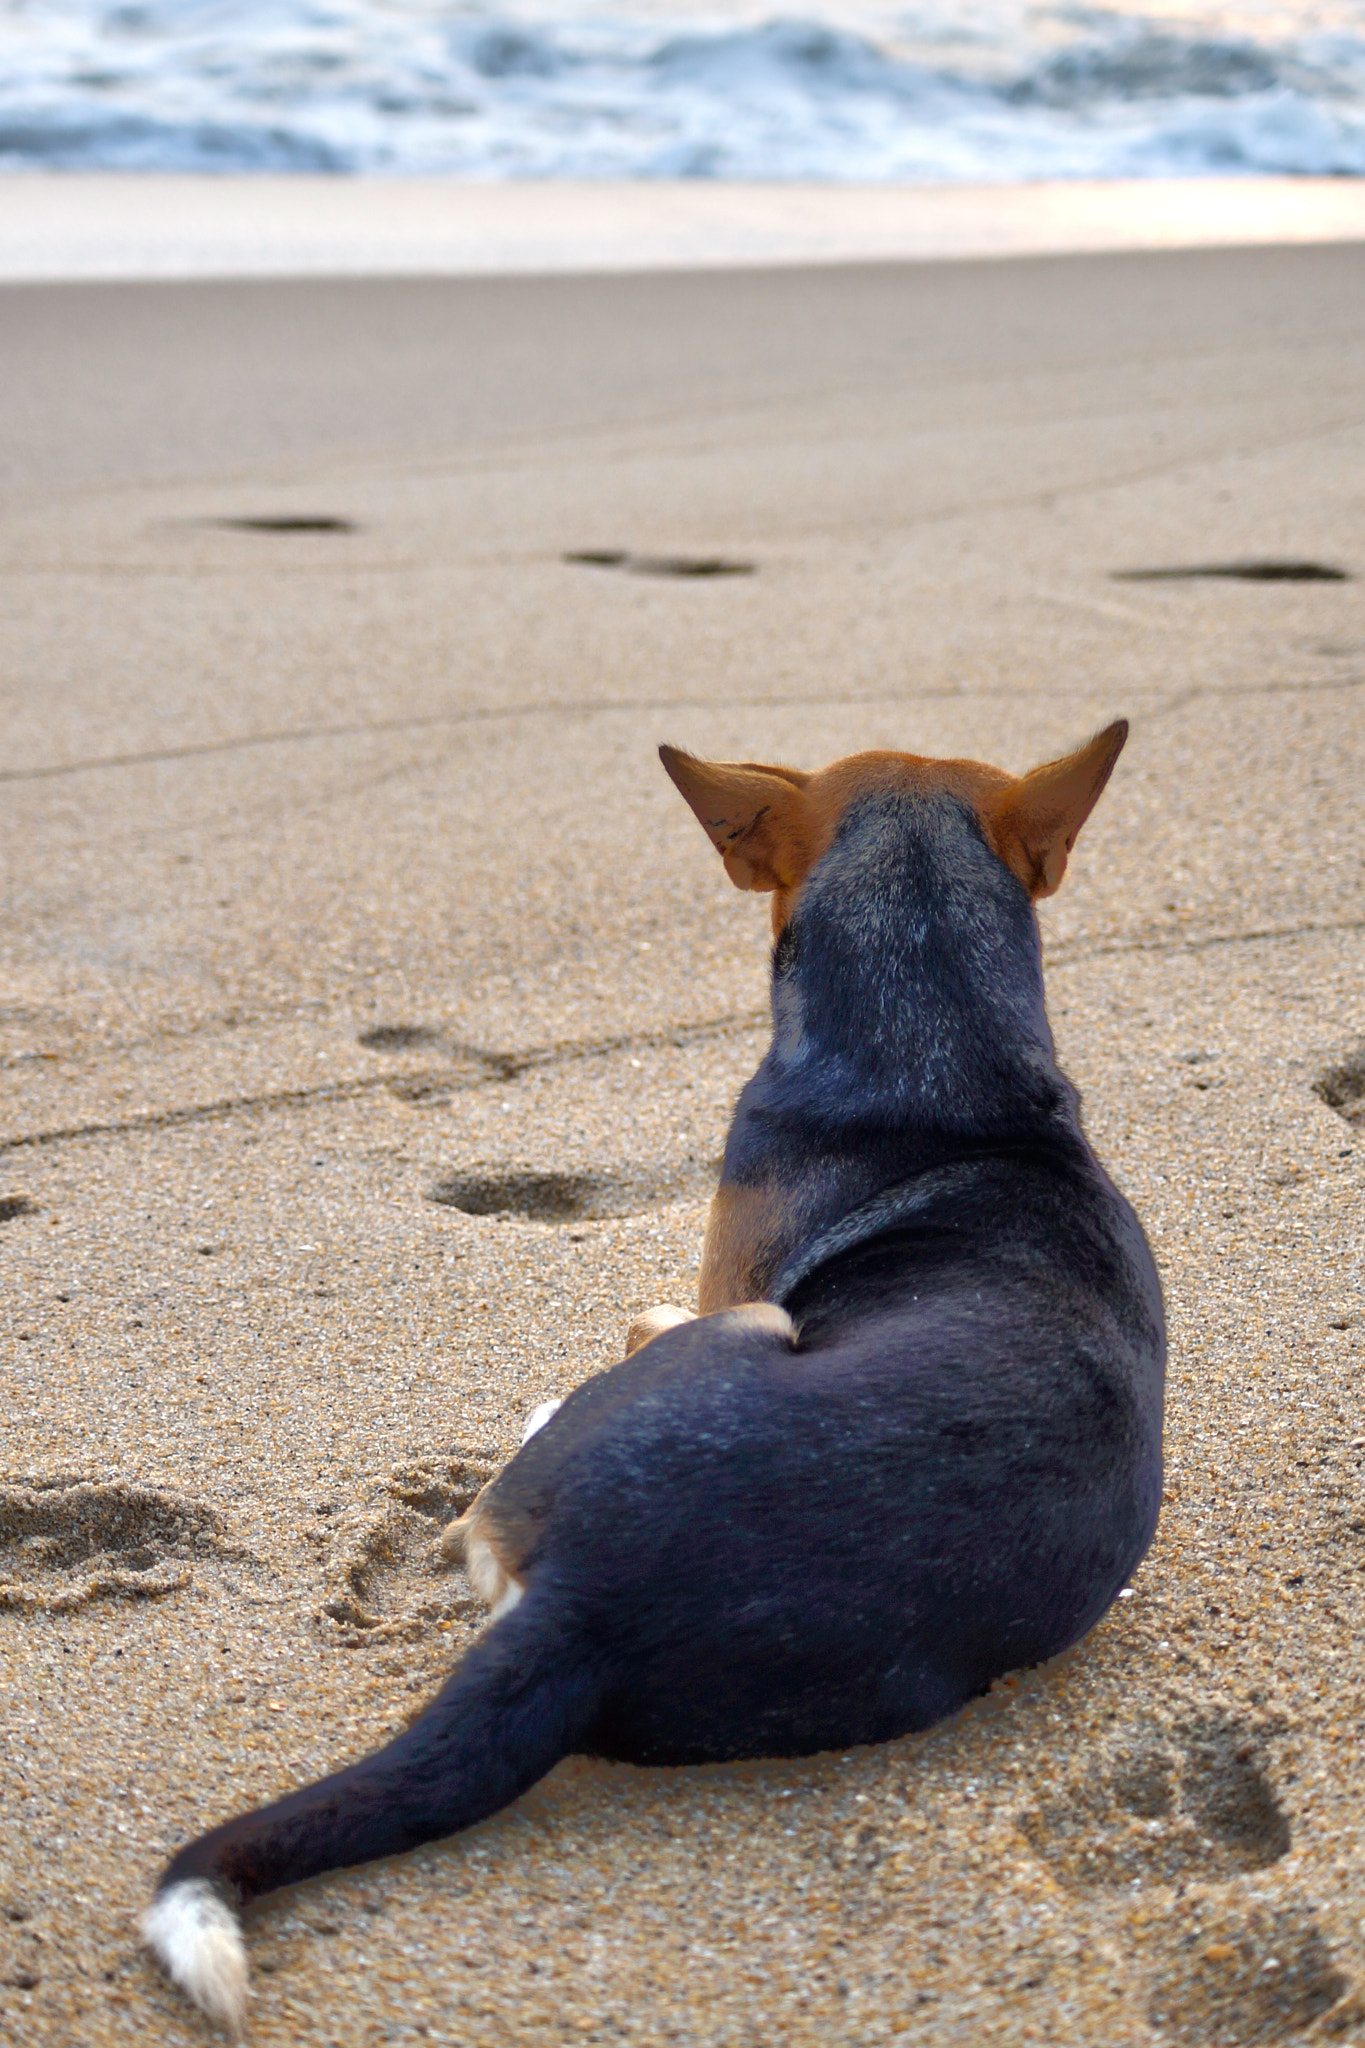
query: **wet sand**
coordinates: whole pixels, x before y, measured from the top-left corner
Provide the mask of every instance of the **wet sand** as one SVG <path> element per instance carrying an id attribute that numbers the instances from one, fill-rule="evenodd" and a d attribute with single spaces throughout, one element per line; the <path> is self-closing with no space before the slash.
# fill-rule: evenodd
<path id="1" fill-rule="evenodd" d="M 1132 1591 L 1080 1648 L 922 1738 L 807 1761 L 654 1773 L 575 1760 L 470 1836 L 266 1901 L 250 1920 L 254 2043 L 851 2044 L 1365 2042 L 1364 1502 L 1364 688 L 1365 252 L 1346 247 L 601 279 L 16 287 L 0 292 L 3 613 L 0 1258 L 5 1273 L 0 1531 L 0 2036 L 76 2048 L 209 2038 L 139 1948 L 135 1917 L 167 1851 L 202 1826 L 364 1751 L 409 1717 L 480 1623 L 466 1585 L 434 1557 L 440 1521 L 514 1446 L 528 1411 L 616 1356 L 630 1314 L 693 1292 L 705 1199 L 733 1095 L 764 1049 L 765 905 L 734 893 L 654 759 L 654 743 L 812 765 L 869 744 L 975 754 L 1021 769 L 1126 713 L 1133 737 L 1044 922 L 1052 1019 L 1097 1147 L 1144 1217 L 1167 1283 L 1172 1338 L 1166 1507 Z M 1256 558 L 1340 567 L 1356 580 L 1118 579 L 1118 573 Z M 750 564 L 749 575 L 646 575 L 562 559 L 592 549 Z"/>
<path id="2" fill-rule="evenodd" d="M 1001 185 L 747 183 L 707 178 L 586 182 L 526 179 L 477 184 L 452 177 L 186 174 L 141 172 L 7 176 L 0 208 L 0 282 L 173 278 L 461 276 L 718 268 L 1347 241 L 1365 240 L 1365 182 L 1350 177 L 1244 176 L 1038 181 Z"/>

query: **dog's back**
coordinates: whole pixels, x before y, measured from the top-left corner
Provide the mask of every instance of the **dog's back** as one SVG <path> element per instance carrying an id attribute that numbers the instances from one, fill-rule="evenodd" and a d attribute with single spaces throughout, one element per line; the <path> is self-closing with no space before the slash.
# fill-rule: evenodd
<path id="1" fill-rule="evenodd" d="M 1018 782 L 975 764 L 859 756 L 817 776 L 664 757 L 736 881 L 775 892 L 774 1043 L 738 1105 L 707 1237 L 700 1319 L 684 1320 L 572 1394 L 482 1496 L 461 1527 L 473 1567 L 499 1601 L 497 1618 L 419 1721 L 378 1755 L 191 1843 L 168 1868 L 147 1926 L 158 1954 L 209 2011 L 239 2022 L 246 1964 L 230 1902 L 468 1825 L 513 1798 L 571 1748 L 667 1763 L 806 1751 L 887 1737 L 940 1719 L 1011 1667 L 1038 1661 L 1077 1639 L 1108 1606 L 1150 1542 L 1158 1508 L 1164 1339 L 1159 1284 L 1136 1218 L 1091 1155 L 1047 1029 L 1033 897 L 1049 892 L 1123 742 L 1115 727 L 1075 755 Z"/>
<path id="2" fill-rule="evenodd" d="M 883 1738 L 939 1719 L 1011 1667 L 1037 1662 L 1075 1641 L 1106 1610 L 1149 1544 L 1160 1504 L 1164 1335 L 1159 1282 L 1135 1216 L 1092 1156 L 1046 1025 L 1035 920 L 1027 896 L 985 843 L 971 809 L 956 797 L 937 792 L 854 803 L 783 928 L 774 954 L 774 1043 L 736 1108 L 721 1189 L 749 1193 L 770 1220 L 748 1286 L 792 1316 L 795 1344 L 760 1328 L 723 1342 L 715 1317 L 674 1329 L 571 1399 L 494 1486 L 490 1513 L 519 1528 L 521 1554 L 556 1558 L 567 1596 L 609 1617 L 619 1675 L 591 1744 L 612 1756 L 670 1761 L 800 1751 Z"/>

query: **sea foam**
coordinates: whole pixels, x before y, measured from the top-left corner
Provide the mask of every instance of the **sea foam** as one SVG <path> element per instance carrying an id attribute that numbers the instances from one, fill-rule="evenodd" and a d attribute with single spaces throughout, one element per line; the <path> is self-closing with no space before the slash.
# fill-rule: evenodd
<path id="1" fill-rule="evenodd" d="M 906 10 L 833 0 L 816 16 L 772 18 L 747 3 L 721 10 L 673 0 L 589 13 L 564 0 L 525 0 L 519 9 L 401 0 L 0 0 L 0 168 L 447 173 L 472 178 L 693 178 L 941 182 L 1248 172 L 1365 176 L 1365 0 L 1310 0 L 1233 9 L 1193 0 L 1180 17 L 1092 5 L 1027 6 L 1020 0 L 939 0 Z"/>

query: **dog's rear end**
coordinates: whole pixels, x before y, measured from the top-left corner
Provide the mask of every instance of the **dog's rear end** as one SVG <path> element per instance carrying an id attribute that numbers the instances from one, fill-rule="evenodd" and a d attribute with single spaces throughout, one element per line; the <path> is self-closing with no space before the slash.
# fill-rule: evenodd
<path id="1" fill-rule="evenodd" d="M 707 1238 L 700 1320 L 657 1319 L 630 1358 L 571 1394 L 484 1493 L 459 1530 L 502 1611 L 419 1721 L 378 1755 L 191 1843 L 168 1868 L 147 1925 L 156 1952 L 204 2008 L 239 2026 L 246 1970 L 233 1907 L 255 1894 L 469 1825 L 513 1798 L 572 1748 L 659 1763 L 795 1752 L 881 1739 L 940 1719 L 1011 1667 L 1038 1661 L 1077 1639 L 1106 1608 L 1150 1542 L 1159 1500 L 1163 1332 L 1158 1281 L 1136 1219 L 1091 1156 L 1046 1026 L 1032 898 L 1053 888 L 1124 738 L 1119 728 L 1021 782 L 977 765 L 864 755 L 820 775 L 664 758 L 740 885 L 774 890 L 774 1043 L 738 1106 Z"/>

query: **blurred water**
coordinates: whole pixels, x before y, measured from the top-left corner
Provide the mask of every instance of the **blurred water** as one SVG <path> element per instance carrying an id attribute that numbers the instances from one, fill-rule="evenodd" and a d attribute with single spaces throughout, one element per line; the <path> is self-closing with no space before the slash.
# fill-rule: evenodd
<path id="1" fill-rule="evenodd" d="M 0 168 L 451 173 L 472 177 L 824 179 L 928 182 L 1215 173 L 1365 174 L 1365 0 L 1225 6 L 1022 5 L 1020 0 L 944 0 L 908 8 L 825 0 L 818 15 L 776 18 L 758 6 L 652 0 L 596 11 L 568 0 L 525 0 L 510 6 L 392 0 L 0 0 Z"/>

